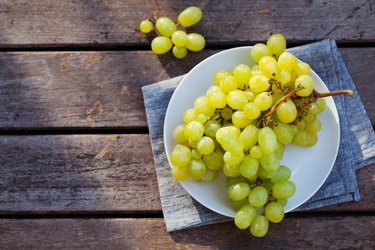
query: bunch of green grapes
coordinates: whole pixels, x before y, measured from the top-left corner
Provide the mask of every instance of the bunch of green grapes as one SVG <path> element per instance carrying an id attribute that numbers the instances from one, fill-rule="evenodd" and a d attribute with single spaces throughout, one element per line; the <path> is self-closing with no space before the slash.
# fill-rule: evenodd
<path id="1" fill-rule="evenodd" d="M 286 44 L 285 38 L 280 33 L 269 36 L 266 44 L 255 44 L 249 54 L 256 63 L 252 68 L 242 63 L 229 70 L 218 70 L 213 77 L 213 85 L 207 89 L 206 94 L 195 99 L 193 107 L 186 110 L 182 116 L 184 123 L 177 126 L 172 133 L 177 143 L 170 155 L 172 166 L 171 174 L 177 180 L 182 181 L 188 179 L 207 181 L 214 181 L 220 170 L 227 176 L 228 196 L 236 212 L 234 220 L 237 227 L 241 229 L 250 228 L 250 232 L 253 236 L 262 237 L 266 235 L 270 222 L 278 223 L 284 218 L 284 208 L 288 198 L 292 197 L 296 190 L 295 184 L 290 180 L 291 172 L 287 166 L 280 165 L 285 145 L 292 143 L 301 146 L 314 146 L 318 139 L 317 133 L 322 127 L 317 115 L 325 109 L 326 103 L 322 98 L 333 94 L 315 92 L 313 79 L 310 75 L 310 67 L 307 63 L 300 61 L 291 53 L 285 52 Z M 354 94 L 348 90 L 348 94 Z"/>
<path id="2" fill-rule="evenodd" d="M 186 33 L 186 31 L 178 28 L 180 26 L 184 28 L 190 27 L 198 23 L 202 17 L 202 11 L 197 6 L 190 6 L 178 14 L 178 23 L 173 22 L 170 18 L 164 16 L 159 18 L 154 15 L 155 21 L 156 19 L 155 26 L 156 30 L 159 35 L 152 40 L 151 45 L 152 51 L 156 54 L 164 54 L 172 49 L 172 52 L 175 57 L 180 59 L 186 57 L 188 50 L 196 52 L 203 50 L 205 43 L 205 39 L 201 34 L 195 33 Z M 155 25 L 148 19 L 141 21 L 139 28 L 141 32 L 148 33 L 152 31 Z"/>

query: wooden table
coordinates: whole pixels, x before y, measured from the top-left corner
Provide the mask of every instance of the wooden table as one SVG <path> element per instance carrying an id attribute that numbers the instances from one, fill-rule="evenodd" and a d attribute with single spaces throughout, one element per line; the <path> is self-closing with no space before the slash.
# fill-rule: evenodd
<path id="1" fill-rule="evenodd" d="M 246 231 L 237 230 L 231 222 L 167 234 L 163 219 L 141 90 L 142 86 L 183 74 L 203 59 L 224 49 L 264 41 L 273 32 L 284 33 L 290 47 L 328 38 L 336 40 L 372 123 L 375 124 L 375 70 L 375 4 L 374 0 L 344 1 L 204 1 L 191 0 L 188 4 L 200 6 L 204 12 L 203 21 L 190 30 L 202 33 L 207 40 L 206 50 L 199 53 L 190 53 L 185 60 L 176 60 L 170 55 L 156 56 L 150 50 L 150 37 L 139 33 L 138 23 L 155 9 L 152 0 L 127 1 L 113 0 L 94 1 L 26 0 L 1 0 L 0 5 L 0 183 L 0 249 L 61 248 L 135 249 L 246 248 L 301 248 L 324 249 L 354 248 L 375 249 L 375 165 L 369 166 L 356 172 L 362 197 L 361 201 L 327 207 L 304 213 L 290 213 L 282 223 L 271 227 L 268 236 L 263 239 L 255 239 Z M 164 13 L 173 18 L 188 5 L 182 1 L 160 0 Z"/>

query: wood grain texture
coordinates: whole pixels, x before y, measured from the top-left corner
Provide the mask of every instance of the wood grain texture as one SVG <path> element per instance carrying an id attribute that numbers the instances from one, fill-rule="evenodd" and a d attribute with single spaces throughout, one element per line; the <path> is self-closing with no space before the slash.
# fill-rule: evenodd
<path id="1" fill-rule="evenodd" d="M 148 135 L 63 135 L 59 136 L 0 136 L 0 146 L 3 150 L 0 159 L 1 172 L 0 179 L 0 213 L 4 214 L 17 211 L 24 213 L 42 213 L 54 211 L 77 212 L 88 211 L 102 213 L 122 211 L 120 212 L 145 211 L 151 212 L 161 210 L 155 173 L 149 139 Z"/>
<path id="2" fill-rule="evenodd" d="M 345 5 L 340 1 L 298 1 L 286 3 L 274 0 L 270 1 L 204 1 L 192 0 L 188 3 L 181 1 L 159 0 L 163 10 L 162 14 L 176 20 L 179 12 L 191 5 L 199 6 L 204 13 L 202 21 L 189 31 L 202 33 L 209 44 L 236 44 L 265 40 L 272 33 L 278 32 L 286 35 L 287 39 L 292 42 L 318 40 L 326 38 L 332 38 L 346 43 L 375 42 L 375 20 L 373 0 L 345 1 Z M 148 36 L 140 33 L 138 28 L 140 21 L 149 16 L 155 8 L 152 0 L 132 1 L 110 0 L 80 1 L 70 1 L 48 0 L 31 2 L 20 0 L 5 0 L 0 2 L 0 47 L 19 46 L 38 46 L 93 45 L 103 44 L 110 45 L 146 45 L 155 34 Z"/>
<path id="3" fill-rule="evenodd" d="M 166 232 L 164 223 L 162 219 L 62 219 L 16 220 L 0 219 L 0 244 L 3 249 L 106 249 L 290 249 L 374 249 L 375 241 L 373 234 L 375 230 L 375 217 L 356 217 L 352 216 L 342 217 L 333 217 L 286 218 L 279 224 L 271 224 L 269 232 L 265 238 L 259 239 L 252 237 L 247 230 L 238 230 L 231 222 L 176 232 L 170 234 Z"/>
<path id="4" fill-rule="evenodd" d="M 0 214 L 35 214 L 58 213 L 63 214 L 86 213 L 127 213 L 131 212 L 140 213 L 149 213 L 160 212 L 161 208 L 155 170 L 148 135 L 51 135 L 47 136 L 0 136 L 0 148 L 4 149 L 0 158 L 1 173 L 0 178 Z M 375 190 L 372 179 L 375 175 L 375 164 L 358 171 L 357 176 L 362 198 L 360 202 L 353 202 L 319 209 L 311 212 L 362 212 L 375 212 L 375 205 L 373 201 Z"/>
<path id="5" fill-rule="evenodd" d="M 30 53 L 26 52 L 0 53 L 0 129 L 19 128 L 39 128 L 62 127 L 84 128 L 91 127 L 115 127 L 119 128 L 146 127 L 147 123 L 141 91 L 141 86 L 180 75 L 186 73 L 198 63 L 205 58 L 221 50 L 206 50 L 200 53 L 191 53 L 186 60 L 174 60 L 171 55 L 157 56 L 148 51 L 108 52 L 40 52 Z M 372 95 L 374 91 L 374 85 L 370 79 L 375 79 L 375 75 L 372 65 L 374 60 L 375 48 L 341 48 L 341 52 L 354 81 L 357 86 L 371 121 L 375 125 L 375 101 Z"/>

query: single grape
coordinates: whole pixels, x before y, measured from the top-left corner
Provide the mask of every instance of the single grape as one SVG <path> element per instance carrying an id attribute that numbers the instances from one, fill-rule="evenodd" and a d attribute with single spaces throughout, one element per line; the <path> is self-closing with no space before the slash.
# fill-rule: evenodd
<path id="1" fill-rule="evenodd" d="M 199 160 L 192 159 L 188 165 L 187 168 L 188 172 L 190 176 L 193 180 L 198 180 L 202 178 L 205 175 L 206 171 L 206 167 L 203 161 L 204 160 L 199 159 Z"/>
<path id="2" fill-rule="evenodd" d="M 254 100 L 254 104 L 262 111 L 264 111 L 268 109 L 272 106 L 273 100 L 273 98 L 271 94 L 267 92 L 262 92 L 256 96 Z"/>
<path id="3" fill-rule="evenodd" d="M 178 181 L 182 181 L 186 180 L 190 177 L 186 166 L 184 167 L 179 167 L 173 166 L 171 172 L 173 178 Z"/>
<path id="4" fill-rule="evenodd" d="M 261 58 L 259 62 L 259 68 L 264 75 L 270 78 L 275 78 L 279 73 L 280 69 L 278 66 L 277 62 L 273 57 L 269 56 L 265 56 Z"/>
<path id="5" fill-rule="evenodd" d="M 181 59 L 186 57 L 187 53 L 187 49 L 184 47 L 173 46 L 172 51 L 173 54 L 176 58 Z"/>
<path id="6" fill-rule="evenodd" d="M 163 36 L 158 36 L 153 39 L 151 43 L 151 47 L 152 51 L 156 54 L 164 54 L 168 52 L 172 47 L 173 45 L 171 39 L 167 37 Z"/>
<path id="7" fill-rule="evenodd" d="M 245 198 L 249 195 L 250 191 L 250 186 L 246 183 L 242 182 L 244 183 L 237 183 L 230 186 L 228 190 L 228 195 L 231 200 L 237 201 Z"/>
<path id="8" fill-rule="evenodd" d="M 233 114 L 233 112 L 231 108 L 229 107 L 224 107 L 221 111 L 221 115 L 224 120 L 230 120 Z"/>
<path id="9" fill-rule="evenodd" d="M 220 86 L 221 90 L 225 93 L 227 93 L 229 92 L 237 89 L 237 84 L 233 76 L 231 75 L 226 75 L 220 82 Z"/>
<path id="10" fill-rule="evenodd" d="M 250 232 L 253 236 L 258 237 L 263 237 L 267 234 L 269 226 L 269 222 L 265 216 L 261 215 L 257 215 L 251 224 L 250 228 Z"/>
<path id="11" fill-rule="evenodd" d="M 206 96 L 202 96 L 195 99 L 194 103 L 194 107 L 197 112 L 209 116 L 213 115 L 216 109 L 212 106 L 209 104 L 208 99 Z"/>
<path id="12" fill-rule="evenodd" d="M 269 154 L 274 152 L 276 149 L 277 145 L 277 141 L 276 136 L 273 130 L 269 127 L 264 127 L 260 129 L 258 135 L 258 142 L 260 147 L 265 154 Z"/>
<path id="13" fill-rule="evenodd" d="M 318 140 L 318 137 L 316 133 L 314 132 L 308 132 L 308 141 L 306 145 L 307 146 L 312 147 L 310 146 L 314 146 L 317 142 Z"/>
<path id="14" fill-rule="evenodd" d="M 257 119 L 260 116 L 261 112 L 261 111 L 257 105 L 253 102 L 249 102 L 245 104 L 243 108 L 243 111 L 247 118 L 251 120 Z"/>
<path id="15" fill-rule="evenodd" d="M 247 95 L 244 91 L 240 90 L 233 90 L 229 92 L 227 96 L 227 102 L 229 106 L 233 109 L 240 110 L 242 110 L 244 106 L 248 101 L 248 99 Z"/>
<path id="16" fill-rule="evenodd" d="M 236 226 L 240 229 L 245 229 L 249 227 L 256 216 L 256 209 L 250 205 L 248 204 L 244 206 L 235 214 L 234 221 Z"/>
<path id="17" fill-rule="evenodd" d="M 196 141 L 202 137 L 204 133 L 204 128 L 202 124 L 197 121 L 192 121 L 185 125 L 184 132 L 185 136 L 188 140 L 195 141 Z"/>
<path id="18" fill-rule="evenodd" d="M 311 71 L 311 69 L 309 65 L 310 64 L 308 64 L 304 62 L 298 62 L 295 67 L 294 70 L 297 76 L 305 75 L 309 75 Z"/>
<path id="19" fill-rule="evenodd" d="M 219 150 L 215 150 L 215 151 L 208 155 L 205 155 L 202 157 L 206 167 L 209 169 L 216 170 L 218 170 L 222 168 L 224 164 L 223 156 L 223 152 L 222 152 Z"/>
<path id="20" fill-rule="evenodd" d="M 205 173 L 201 178 L 201 180 L 207 182 L 211 182 L 217 179 L 218 173 L 218 171 L 216 170 L 212 170 L 207 168 Z"/>
<path id="21" fill-rule="evenodd" d="M 205 124 L 207 121 L 209 117 L 207 115 L 203 114 L 198 114 L 197 119 L 197 121 L 201 123 L 201 124 Z"/>
<path id="22" fill-rule="evenodd" d="M 230 135 L 225 135 L 220 143 L 221 143 L 221 145 L 225 151 L 231 152 L 237 154 L 235 153 L 241 154 L 239 153 L 243 152 L 244 146 L 242 142 L 239 137 L 234 136 Z"/>
<path id="23" fill-rule="evenodd" d="M 179 24 L 183 27 L 189 27 L 194 25 L 200 21 L 202 17 L 202 13 L 201 9 L 195 6 L 190 6 L 182 11 L 178 16 L 178 20 Z"/>
<path id="24" fill-rule="evenodd" d="M 211 86 L 207 89 L 206 94 L 207 97 L 211 94 L 218 91 L 221 91 L 220 87 L 216 85 L 213 85 Z"/>
<path id="25" fill-rule="evenodd" d="M 306 126 L 306 130 L 311 133 L 315 133 L 320 131 L 322 126 L 320 121 L 319 119 L 315 119 L 312 123 L 308 123 Z"/>
<path id="26" fill-rule="evenodd" d="M 143 33 L 147 33 L 151 32 L 151 31 L 153 27 L 153 25 L 151 21 L 147 20 L 142 20 L 139 27 L 141 32 Z"/>
<path id="27" fill-rule="evenodd" d="M 207 155 L 211 154 L 214 150 L 215 149 L 215 145 L 213 139 L 209 137 L 205 136 L 204 136 L 200 138 L 197 143 L 197 148 L 199 152 L 203 155 Z"/>
<path id="28" fill-rule="evenodd" d="M 226 164 L 224 164 L 223 167 L 223 172 L 225 176 L 232 177 L 237 177 L 241 175 L 240 171 L 240 167 L 239 165 L 231 166 L 230 166 Z"/>
<path id="29" fill-rule="evenodd" d="M 295 88 L 303 88 L 295 93 L 297 94 L 297 95 L 302 97 L 306 97 L 310 95 L 312 92 L 314 88 L 314 83 L 312 78 L 308 75 L 300 75 L 295 81 Z"/>
<path id="30" fill-rule="evenodd" d="M 252 102 L 254 101 L 256 94 L 249 89 L 246 89 L 243 91 L 247 94 L 248 98 L 249 101 Z"/>
<path id="31" fill-rule="evenodd" d="M 220 86 L 220 81 L 225 77 L 229 75 L 229 73 L 225 70 L 219 70 L 214 74 L 213 79 L 213 81 L 215 85 Z"/>
<path id="32" fill-rule="evenodd" d="M 268 153 L 264 153 L 260 159 L 260 163 L 263 169 L 270 173 L 272 172 L 273 174 L 279 169 L 280 165 L 280 161 L 281 159 L 276 152 L 275 152 L 267 154 Z"/>
<path id="33" fill-rule="evenodd" d="M 283 165 L 281 165 L 277 171 L 274 174 L 271 179 L 271 182 L 274 183 L 285 181 L 289 180 L 289 179 L 291 176 L 291 172 L 289 168 Z"/>
<path id="34" fill-rule="evenodd" d="M 291 82 L 291 75 L 290 71 L 284 69 L 280 69 L 280 71 L 277 77 L 276 78 L 277 81 L 280 82 L 281 85 L 285 87 L 285 85 L 286 85 Z"/>
<path id="35" fill-rule="evenodd" d="M 173 43 L 174 44 L 179 47 L 184 47 L 186 45 L 187 41 L 187 36 L 186 32 L 185 32 L 181 30 L 175 30 L 177 31 L 173 32 L 171 39 Z"/>
<path id="36" fill-rule="evenodd" d="M 186 48 L 191 51 L 197 52 L 203 50 L 203 49 L 205 45 L 205 40 L 203 36 L 197 33 L 191 33 L 187 35 L 187 39 Z"/>
<path id="37" fill-rule="evenodd" d="M 237 87 L 241 89 L 245 89 L 243 88 L 248 85 L 250 77 L 251 77 L 251 71 L 250 67 L 244 64 L 238 64 L 233 70 L 233 75 L 235 80 L 237 84 Z"/>
<path id="38" fill-rule="evenodd" d="M 244 128 L 251 124 L 252 120 L 248 119 L 243 111 L 237 110 L 239 111 L 234 112 L 232 116 L 232 122 L 236 127 L 240 128 Z"/>
<path id="39" fill-rule="evenodd" d="M 187 109 L 183 114 L 183 120 L 185 124 L 187 124 L 191 122 L 191 121 L 195 121 L 197 118 L 198 114 L 194 108 L 189 108 L 191 109 Z"/>
<path id="40" fill-rule="evenodd" d="M 244 153 L 242 152 L 238 152 L 234 153 L 230 152 L 225 152 L 223 158 L 225 163 L 230 167 L 235 166 L 241 163 L 244 158 Z"/>
<path id="41" fill-rule="evenodd" d="M 266 56 L 270 56 L 272 55 L 271 51 L 269 47 L 262 43 L 259 43 L 254 45 L 250 52 L 252 58 L 257 64 L 261 58 Z"/>
<path id="42" fill-rule="evenodd" d="M 258 135 L 259 129 L 254 125 L 252 124 L 248 126 L 240 133 L 239 138 L 243 145 L 245 150 L 246 150 L 253 146 L 257 143 L 258 139 Z"/>
<path id="43" fill-rule="evenodd" d="M 282 69 L 284 69 L 288 71 L 292 71 L 296 67 L 297 63 L 298 62 L 296 57 L 291 53 L 287 52 L 283 52 L 279 57 L 278 60 L 278 66 Z"/>
<path id="44" fill-rule="evenodd" d="M 275 126 L 274 124 L 273 130 L 275 134 L 278 141 L 284 144 L 287 144 L 293 141 L 294 135 L 294 133 L 292 128 L 289 124 L 281 123 L 283 122 L 278 122 Z"/>
<path id="45" fill-rule="evenodd" d="M 267 45 L 269 48 L 272 54 L 277 57 L 286 49 L 286 41 L 284 36 L 280 34 L 274 34 L 270 36 L 267 41 Z"/>
<path id="46" fill-rule="evenodd" d="M 257 187 L 252 188 L 248 197 L 249 204 L 256 208 L 261 207 L 265 204 L 268 198 L 268 192 L 264 187 L 260 186 L 255 186 Z"/>
<path id="47" fill-rule="evenodd" d="M 221 143 L 223 142 L 225 136 L 228 136 L 239 137 L 241 133 L 241 130 L 238 128 L 234 126 L 224 126 L 217 130 L 216 135 L 215 135 L 218 142 Z"/>
<path id="48" fill-rule="evenodd" d="M 171 37 L 173 33 L 177 30 L 176 24 L 173 21 L 167 17 L 162 17 L 157 19 L 156 24 L 155 23 L 156 28 L 161 35 L 169 38 L 170 37 Z"/>
<path id="49" fill-rule="evenodd" d="M 284 181 L 282 182 L 278 182 L 273 185 L 272 189 L 273 193 L 272 193 L 275 198 L 280 199 L 285 199 L 289 198 L 294 195 L 296 188 L 295 184 L 293 182 L 289 181 Z"/>
<path id="50" fill-rule="evenodd" d="M 249 86 L 252 92 L 256 93 L 260 93 L 268 90 L 270 86 L 269 79 L 269 78 L 261 74 L 257 74 L 259 75 L 253 75 L 249 80 Z"/>
<path id="51" fill-rule="evenodd" d="M 274 223 L 278 223 L 281 222 L 284 217 L 284 209 L 282 205 L 280 203 L 276 202 L 270 202 L 265 208 L 265 215 L 268 220 Z"/>
<path id="52" fill-rule="evenodd" d="M 182 143 L 187 142 L 187 140 L 184 134 L 184 125 L 180 124 L 181 125 L 176 126 L 173 132 L 173 137 L 178 143 Z"/>
<path id="53" fill-rule="evenodd" d="M 191 159 L 191 150 L 188 148 L 179 144 L 177 144 L 174 148 L 171 154 L 170 159 L 172 164 L 177 167 L 183 167 L 189 164 L 189 163 Z"/>
<path id="54" fill-rule="evenodd" d="M 221 124 L 217 121 L 213 120 L 208 120 L 204 125 L 204 131 L 205 135 L 211 137 L 211 138 L 215 138 L 217 130 L 221 128 Z"/>
<path id="55" fill-rule="evenodd" d="M 309 135 L 307 131 L 303 130 L 299 130 L 294 137 L 293 141 L 294 143 L 295 144 L 299 146 L 306 146 L 309 140 Z"/>
<path id="56" fill-rule="evenodd" d="M 251 147 L 250 150 L 250 156 L 257 159 L 261 158 L 263 154 L 263 152 L 260 147 L 261 146 L 255 145 Z"/>
<path id="57" fill-rule="evenodd" d="M 297 109 L 295 105 L 292 100 L 288 99 L 287 100 L 283 102 L 278 106 L 276 110 L 277 116 L 280 121 L 284 123 L 290 123 L 294 121 L 296 119 L 297 115 Z"/>
<path id="58" fill-rule="evenodd" d="M 195 149 L 196 147 L 197 149 L 197 144 L 198 140 L 188 140 L 188 144 L 190 147 Z"/>
<path id="59" fill-rule="evenodd" d="M 318 113 L 320 113 L 324 111 L 326 107 L 326 103 L 325 99 L 321 98 L 319 98 L 316 102 L 316 103 L 318 106 Z"/>
<path id="60" fill-rule="evenodd" d="M 256 177 L 259 166 L 259 160 L 254 158 L 249 155 L 246 155 L 240 165 L 240 169 L 241 175 L 245 177 L 250 179 Z"/>
<path id="61" fill-rule="evenodd" d="M 209 104 L 214 107 L 219 109 L 224 108 L 227 104 L 227 96 L 224 92 L 219 89 L 219 90 L 212 92 L 207 95 L 208 101 Z M 215 84 L 214 86 L 216 86 Z"/>
<path id="62" fill-rule="evenodd" d="M 190 151 L 192 151 L 192 159 L 196 159 L 197 160 L 202 158 L 202 155 L 197 148 L 194 148 Z"/>

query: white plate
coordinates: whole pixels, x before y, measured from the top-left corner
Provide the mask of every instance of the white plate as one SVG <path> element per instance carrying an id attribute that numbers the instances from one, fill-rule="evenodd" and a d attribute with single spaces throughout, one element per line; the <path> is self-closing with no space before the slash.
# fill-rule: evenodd
<path id="1" fill-rule="evenodd" d="M 318 134 L 319 138 L 317 144 L 313 147 L 306 147 L 302 148 L 294 145 L 286 145 L 284 156 L 281 163 L 289 167 L 293 173 L 291 179 L 296 185 L 296 192 L 294 196 L 289 199 L 285 209 L 286 212 L 293 210 L 302 204 L 315 194 L 327 178 L 334 164 L 338 151 L 340 136 L 339 120 L 337 110 L 332 98 L 326 98 L 327 104 L 326 110 L 318 115 L 323 127 Z M 212 78 L 215 72 L 222 69 L 228 70 L 239 64 L 245 64 L 251 67 L 254 63 L 250 56 L 250 52 L 251 46 L 247 46 L 226 50 L 216 54 L 206 59 L 194 67 L 181 82 L 172 96 L 167 109 L 164 124 L 164 139 L 165 149 L 169 160 L 170 154 L 176 144 L 172 135 L 174 129 L 178 124 L 183 124 L 182 115 L 185 110 L 192 107 L 195 99 L 200 96 L 205 95 L 207 88 L 213 85 Z M 231 208 L 229 200 L 227 196 L 227 187 L 225 183 L 225 176 L 221 173 L 217 180 L 211 183 L 189 180 L 180 182 L 185 189 L 193 198 L 206 207 L 225 216 L 234 217 L 235 211 Z M 321 91 L 329 91 L 322 80 L 312 71 L 311 75 L 314 81 L 316 90 Z"/>

